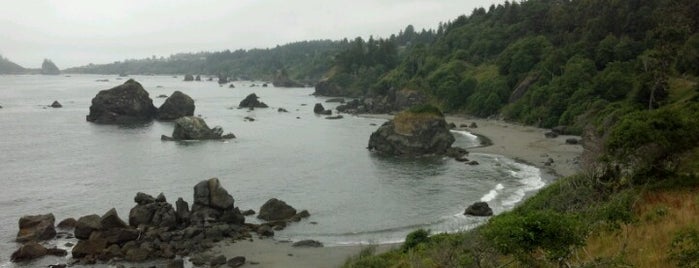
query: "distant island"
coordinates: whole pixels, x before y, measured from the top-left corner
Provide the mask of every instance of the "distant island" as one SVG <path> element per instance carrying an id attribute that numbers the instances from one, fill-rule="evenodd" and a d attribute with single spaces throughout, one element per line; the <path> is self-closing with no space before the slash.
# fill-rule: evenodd
<path id="1" fill-rule="evenodd" d="M 62 74 L 60 70 L 52 60 L 45 58 L 40 69 L 25 68 L 13 62 L 7 58 L 0 56 L 0 74 L 32 74 L 53 75 L 57 75 Z"/>

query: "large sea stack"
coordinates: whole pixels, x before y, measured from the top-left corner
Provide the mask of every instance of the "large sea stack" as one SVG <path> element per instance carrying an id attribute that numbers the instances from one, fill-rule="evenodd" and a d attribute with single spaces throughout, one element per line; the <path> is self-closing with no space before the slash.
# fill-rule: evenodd
<path id="1" fill-rule="evenodd" d="M 179 91 L 175 91 L 170 97 L 168 97 L 158 110 L 158 119 L 163 120 L 175 120 L 181 117 L 186 116 L 193 116 L 195 108 L 194 100 L 189 96 Z"/>
<path id="2" fill-rule="evenodd" d="M 383 124 L 378 130 L 371 134 L 368 146 L 368 149 L 387 155 L 406 156 L 414 156 L 434 154 L 445 154 L 455 140 L 448 127 L 443 115 L 437 108 L 428 105 L 414 108 L 399 113 L 391 120 Z"/>
<path id="3" fill-rule="evenodd" d="M 157 109 L 154 105 L 148 93 L 139 83 L 132 79 L 130 79 L 123 84 L 107 90 L 102 90 L 92 99 L 92 103 L 89 115 L 87 115 L 86 120 L 91 122 L 103 124 L 123 124 L 143 122 L 153 120 L 157 115 Z"/>
<path id="4" fill-rule="evenodd" d="M 50 60 L 48 59 L 44 59 L 40 73 L 44 75 L 58 75 L 61 73 L 59 68 Z"/>

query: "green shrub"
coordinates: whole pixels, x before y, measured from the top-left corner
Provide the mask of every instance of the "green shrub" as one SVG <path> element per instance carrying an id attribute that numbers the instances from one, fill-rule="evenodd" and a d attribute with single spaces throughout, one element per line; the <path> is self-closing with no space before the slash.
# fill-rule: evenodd
<path id="1" fill-rule="evenodd" d="M 444 116 L 440 109 L 430 104 L 424 104 L 420 105 L 417 105 L 412 107 L 408 109 L 408 112 L 419 114 L 432 114 L 437 115 L 442 117 Z"/>
<path id="2" fill-rule="evenodd" d="M 699 267 L 699 231 L 695 228 L 681 230 L 677 233 L 671 243 L 671 248 L 669 254 L 669 259 L 678 267 Z"/>
<path id="3" fill-rule="evenodd" d="M 581 222 L 572 216 L 547 210 L 548 211 L 533 211 L 525 213 L 517 213 L 511 212 L 502 214 L 491 219 L 487 226 L 482 231 L 484 236 L 491 241 L 502 254 L 512 254 L 523 263 L 529 263 L 533 258 L 532 253 L 537 250 L 543 250 L 549 260 L 558 262 L 567 259 L 574 248 L 584 244 L 585 231 Z"/>
<path id="4" fill-rule="evenodd" d="M 426 243 L 429 241 L 429 230 L 422 229 L 418 229 L 408 234 L 402 247 L 403 252 L 406 252 L 412 249 L 421 244 Z"/>

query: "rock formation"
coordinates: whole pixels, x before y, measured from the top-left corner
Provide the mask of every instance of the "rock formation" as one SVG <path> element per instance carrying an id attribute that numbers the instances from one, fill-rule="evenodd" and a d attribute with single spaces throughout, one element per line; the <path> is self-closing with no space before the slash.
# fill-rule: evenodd
<path id="1" fill-rule="evenodd" d="M 269 221 L 272 221 L 289 219 L 295 215 L 297 211 L 292 207 L 283 201 L 279 200 L 275 198 L 272 198 L 265 203 L 260 209 L 257 218 Z"/>
<path id="2" fill-rule="evenodd" d="M 168 97 L 158 110 L 158 119 L 163 120 L 174 120 L 184 116 L 193 116 L 195 108 L 194 100 L 189 96 L 179 91 L 175 91 L 170 97 Z"/>
<path id="3" fill-rule="evenodd" d="M 315 114 L 327 115 L 331 115 L 332 113 L 332 111 L 330 110 L 326 110 L 321 103 L 316 103 L 313 110 Z"/>
<path id="4" fill-rule="evenodd" d="M 427 112 L 417 112 L 405 111 L 396 115 L 393 120 L 388 121 L 378 128 L 378 130 L 371 134 L 368 145 L 368 149 L 389 155 L 408 156 L 416 156 L 430 154 L 445 154 L 455 140 L 447 127 L 447 123 L 441 113 Z"/>
<path id="5" fill-rule="evenodd" d="M 58 75 L 61 73 L 59 68 L 50 60 L 48 59 L 44 59 L 40 72 L 43 75 Z"/>
<path id="6" fill-rule="evenodd" d="M 149 95 L 139 83 L 132 79 L 130 79 L 123 84 L 107 90 L 100 91 L 92 100 L 92 104 L 90 107 L 90 112 L 86 119 L 91 122 L 103 124 L 122 124 L 149 121 L 156 117 L 157 113 L 157 108 L 153 105 L 152 100 Z"/>
<path id="7" fill-rule="evenodd" d="M 56 235 L 55 226 L 54 228 L 55 219 L 53 214 L 46 214 L 44 215 L 34 215 L 24 216 L 20 218 L 19 223 L 19 227 L 20 229 L 17 235 L 16 240 L 18 242 L 40 241 L 54 238 Z"/>
<path id="8" fill-rule="evenodd" d="M 235 135 L 231 133 L 224 135 L 221 127 L 210 128 L 202 118 L 194 116 L 184 116 L 186 117 L 181 117 L 175 120 L 175 126 L 171 137 L 163 135 L 161 137 L 162 140 L 211 140 L 230 139 L 235 138 Z"/>
<path id="9" fill-rule="evenodd" d="M 464 215 L 481 216 L 490 216 L 494 215 L 492 210 L 486 202 L 477 202 L 471 205 L 465 210 Z"/>
<path id="10" fill-rule="evenodd" d="M 184 81 L 194 81 L 194 76 L 191 74 L 186 74 L 184 77 Z"/>
<path id="11" fill-rule="evenodd" d="M 56 100 L 49 106 L 52 108 L 61 108 L 63 107 L 62 104 L 61 104 Z"/>
<path id="12" fill-rule="evenodd" d="M 239 109 L 242 108 L 248 108 L 252 109 L 257 108 L 268 108 L 268 107 L 265 103 L 258 100 L 260 98 L 254 93 L 248 95 L 245 99 L 241 101 L 238 107 Z"/>

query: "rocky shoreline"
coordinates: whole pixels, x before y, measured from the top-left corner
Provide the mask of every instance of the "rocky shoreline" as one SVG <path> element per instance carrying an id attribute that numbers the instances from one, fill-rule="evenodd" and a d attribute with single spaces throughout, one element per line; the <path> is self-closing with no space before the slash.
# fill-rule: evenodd
<path id="1" fill-rule="evenodd" d="M 256 213 L 252 210 L 241 211 L 235 204 L 235 200 L 221 184 L 217 177 L 199 182 L 194 186 L 193 203 L 190 210 L 189 204 L 180 197 L 174 204 L 170 204 L 162 193 L 156 197 L 140 192 L 134 197 L 135 206 L 129 211 L 128 222 L 121 219 L 113 207 L 101 216 L 95 214 L 83 216 L 76 220 L 71 218 L 63 220 L 56 227 L 53 214 L 24 216 L 19 221 L 19 230 L 16 241 L 22 245 L 11 255 L 12 262 L 23 262 L 49 255 L 61 256 L 72 255 L 67 264 L 92 265 L 100 263 L 139 262 L 153 260 L 167 260 L 168 267 L 183 267 L 182 257 L 188 256 L 193 265 L 207 265 L 214 266 L 228 264 L 232 267 L 237 267 L 246 263 L 244 256 L 212 256 L 205 252 L 218 242 L 225 241 L 232 242 L 257 238 L 273 237 L 275 232 L 283 230 L 286 226 L 310 217 L 310 213 L 305 210 L 299 211 L 280 200 L 272 198 L 260 208 L 258 217 L 265 222 L 260 224 L 246 223 L 245 215 L 250 216 Z M 72 239 L 70 252 L 56 248 L 45 248 L 42 243 L 55 239 L 58 233 L 63 238 Z M 323 246 L 316 241 L 304 241 L 301 246 Z"/>

